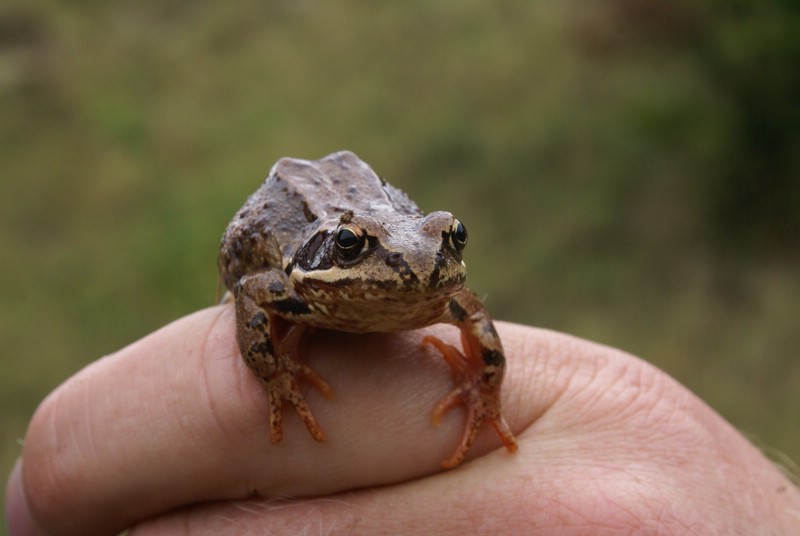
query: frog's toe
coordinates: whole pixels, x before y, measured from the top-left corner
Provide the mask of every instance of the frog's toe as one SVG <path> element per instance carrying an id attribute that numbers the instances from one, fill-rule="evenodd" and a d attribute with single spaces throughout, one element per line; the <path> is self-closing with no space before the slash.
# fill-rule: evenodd
<path id="1" fill-rule="evenodd" d="M 264 383 L 269 397 L 270 413 L 270 438 L 272 443 L 279 443 L 283 437 L 282 422 L 284 407 L 287 403 L 293 407 L 305 424 L 309 432 L 315 440 L 322 442 L 326 441 L 327 437 L 313 414 L 300 389 L 297 375 L 307 380 L 325 396 L 329 399 L 333 397 L 333 391 L 323 379 L 309 367 L 303 365 L 295 374 L 285 373 L 280 377 Z"/>
<path id="2" fill-rule="evenodd" d="M 479 430 L 484 423 L 489 422 L 496 431 L 508 452 L 515 452 L 518 446 L 513 434 L 502 416 L 500 401 L 500 387 L 498 383 L 486 379 L 483 366 L 479 360 L 451 345 L 447 344 L 435 337 L 430 336 L 423 338 L 423 343 L 436 347 L 450 366 L 455 388 L 436 405 L 431 415 L 432 424 L 438 427 L 444 414 L 451 409 L 460 405 L 465 407 L 467 413 L 465 427 L 460 444 L 453 455 L 441 464 L 443 468 L 453 468 L 460 464 L 473 444 Z"/>
<path id="3" fill-rule="evenodd" d="M 442 399 L 433 410 L 431 418 L 434 425 L 438 426 L 443 415 L 449 410 L 458 405 L 464 405 L 467 413 L 465 427 L 460 443 L 455 452 L 450 458 L 442 462 L 441 466 L 447 469 L 455 467 L 461 463 L 474 442 L 478 432 L 483 424 L 487 422 L 491 424 L 500 437 L 504 445 L 509 452 L 515 452 L 518 446 L 514 436 L 501 413 L 497 393 L 485 392 L 471 382 L 466 382 L 458 386 Z"/>
<path id="4" fill-rule="evenodd" d="M 323 442 L 327 440 L 326 435 L 317 421 L 303 397 L 298 391 L 299 399 L 289 399 L 289 400 L 305 424 L 309 432 L 316 441 Z"/>
<path id="5" fill-rule="evenodd" d="M 452 456 L 441 463 L 442 467 L 449 469 L 457 466 L 462 462 L 474 441 L 478 431 L 485 420 L 486 414 L 482 409 L 475 390 L 466 384 L 461 384 L 453 390 L 437 404 L 432 413 L 431 418 L 433 424 L 438 427 L 444 414 L 457 405 L 464 405 L 467 411 L 467 415 L 465 427 L 460 444 Z"/>

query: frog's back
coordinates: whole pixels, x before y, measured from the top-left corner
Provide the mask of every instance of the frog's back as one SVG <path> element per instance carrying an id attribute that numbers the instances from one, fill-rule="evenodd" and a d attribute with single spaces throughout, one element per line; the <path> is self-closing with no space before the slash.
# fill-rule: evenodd
<path id="1" fill-rule="evenodd" d="M 422 212 L 405 193 L 382 180 L 369 166 L 350 151 L 340 151 L 314 161 L 286 157 L 279 160 L 273 167 L 263 185 L 251 197 L 242 209 L 258 215 L 256 224 L 275 231 L 285 255 L 292 245 L 305 240 L 309 231 L 323 221 L 340 217 L 346 211 L 371 214 L 390 213 L 421 216 Z"/>
<path id="2" fill-rule="evenodd" d="M 411 215 L 422 215 L 421 211 L 405 193 L 384 181 L 363 161 L 351 151 L 339 151 L 316 161 L 288 158 L 283 158 L 276 163 L 271 172 L 268 181 L 272 178 L 284 181 L 290 184 L 295 194 L 305 201 L 307 208 L 312 213 L 307 217 L 319 220 L 334 219 L 346 211 L 373 214 L 384 212 L 390 212 Z"/>
<path id="3" fill-rule="evenodd" d="M 273 166 L 265 182 L 248 199 L 230 223 L 223 238 L 221 250 L 223 258 L 237 251 L 242 243 L 265 242 L 266 237 L 280 249 L 273 255 L 263 255 L 251 261 L 220 258 L 222 262 L 235 267 L 226 279 L 226 286 L 259 264 L 260 269 L 269 266 L 281 267 L 282 262 L 291 258 L 297 250 L 311 235 L 321 222 L 338 218 L 345 212 L 417 216 L 423 215 L 417 206 L 405 193 L 382 180 L 369 166 L 350 151 L 340 151 L 315 161 L 284 157 Z"/>

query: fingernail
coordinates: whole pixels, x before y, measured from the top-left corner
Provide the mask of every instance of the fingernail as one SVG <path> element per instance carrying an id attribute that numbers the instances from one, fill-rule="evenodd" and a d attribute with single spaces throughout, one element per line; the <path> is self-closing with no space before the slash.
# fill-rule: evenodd
<path id="1" fill-rule="evenodd" d="M 8 532 L 12 536 L 35 536 L 41 534 L 33 521 L 23 489 L 22 480 L 22 462 L 19 458 L 13 468 L 8 481 L 5 500 L 6 506 L 6 520 Z"/>

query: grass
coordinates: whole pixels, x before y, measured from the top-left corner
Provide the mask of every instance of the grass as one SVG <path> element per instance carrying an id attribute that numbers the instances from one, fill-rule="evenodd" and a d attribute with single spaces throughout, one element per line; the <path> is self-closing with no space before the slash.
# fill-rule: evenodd
<path id="1" fill-rule="evenodd" d="M 496 317 L 562 330 L 629 350 L 674 375 L 767 450 L 800 460 L 798 329 L 800 315 L 798 143 L 798 16 L 779 2 L 725 4 L 611 0 L 592 4 L 513 1 L 482 3 L 447 0 L 402 3 L 245 1 L 232 4 L 167 2 L 59 3 L 48 0 L 12 0 L 0 8 L 0 247 L 5 253 L 1 266 L 0 341 L 5 352 L 0 382 L 1 468 L 6 475 L 20 450 L 18 442 L 38 401 L 77 369 L 178 317 L 214 302 L 217 242 L 228 219 L 281 155 L 315 158 L 341 148 L 351 148 L 427 210 L 450 209 L 470 227 L 470 280 Z"/>

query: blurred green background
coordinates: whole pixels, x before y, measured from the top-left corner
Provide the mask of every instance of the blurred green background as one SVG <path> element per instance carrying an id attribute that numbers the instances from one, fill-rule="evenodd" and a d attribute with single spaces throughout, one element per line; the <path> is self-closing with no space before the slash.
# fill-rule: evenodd
<path id="1" fill-rule="evenodd" d="M 470 282 L 495 317 L 561 330 L 628 350 L 660 366 L 698 394 L 770 454 L 788 463 L 800 459 L 800 76 L 800 19 L 796 2 L 764 0 L 654 0 L 325 2 L 247 0 L 234 3 L 141 0 L 137 2 L 7 0 L 0 8 L 0 234 L 2 297 L 0 304 L 2 475 L 8 474 L 30 415 L 45 395 L 81 367 L 172 320 L 215 302 L 217 242 L 228 220 L 281 155 L 316 158 L 341 148 L 351 148 L 386 178 L 409 193 L 424 210 L 449 209 L 468 225 Z"/>

